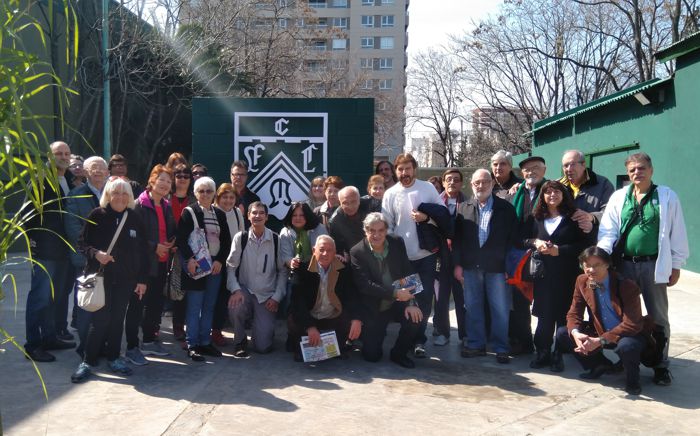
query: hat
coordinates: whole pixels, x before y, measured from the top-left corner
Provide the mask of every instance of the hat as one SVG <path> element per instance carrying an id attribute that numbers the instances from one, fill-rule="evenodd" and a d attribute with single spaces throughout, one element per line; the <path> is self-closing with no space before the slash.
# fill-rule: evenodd
<path id="1" fill-rule="evenodd" d="M 522 169 L 524 165 L 530 162 L 537 161 L 542 162 L 540 163 L 545 164 L 545 162 L 544 158 L 537 156 L 530 156 L 523 160 L 519 163 L 519 167 Z"/>

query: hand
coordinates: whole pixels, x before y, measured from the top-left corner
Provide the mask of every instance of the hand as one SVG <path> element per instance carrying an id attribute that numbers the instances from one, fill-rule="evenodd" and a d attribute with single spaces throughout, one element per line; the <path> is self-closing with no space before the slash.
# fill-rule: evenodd
<path id="1" fill-rule="evenodd" d="M 598 348 L 602 346 L 601 342 L 599 338 L 588 337 L 588 339 L 582 343 L 582 347 L 586 352 L 586 354 L 590 354 Z"/>
<path id="2" fill-rule="evenodd" d="M 321 343 L 320 333 L 318 329 L 315 327 L 309 327 L 307 330 L 307 335 L 309 339 L 309 344 L 314 347 L 320 345 Z"/>
<path id="3" fill-rule="evenodd" d="M 537 251 L 542 252 L 546 249 L 548 248 L 548 242 L 543 240 L 537 239 L 536 239 L 534 243 L 534 245 Z"/>
<path id="4" fill-rule="evenodd" d="M 141 300 L 147 289 L 147 285 L 146 284 L 138 283 L 135 288 L 134 292 L 138 295 L 139 300 Z"/>
<path id="5" fill-rule="evenodd" d="M 411 292 L 411 290 L 415 289 L 415 285 L 410 287 L 397 289 L 395 297 L 397 301 L 408 301 L 414 298 L 414 296 Z"/>
<path id="6" fill-rule="evenodd" d="M 423 317 L 422 311 L 417 307 L 415 306 L 408 306 L 405 310 L 405 315 L 406 319 L 410 320 L 414 323 L 420 323 Z"/>
<path id="7" fill-rule="evenodd" d="M 458 265 L 454 267 L 454 271 L 453 274 L 455 279 L 461 282 L 464 280 L 463 272 L 463 268 L 459 265 Z"/>
<path id="8" fill-rule="evenodd" d="M 557 245 L 549 244 L 546 249 L 542 250 L 541 253 L 545 255 L 554 256 L 558 256 L 559 254 L 559 250 Z"/>
<path id="9" fill-rule="evenodd" d="M 578 208 L 570 218 L 576 222 L 577 222 L 578 226 L 584 233 L 588 233 L 592 230 L 595 217 L 591 214 L 579 209 Z"/>
<path id="10" fill-rule="evenodd" d="M 97 251 L 95 255 L 95 258 L 101 265 L 105 265 L 116 260 L 110 255 L 102 251 Z"/>
<path id="11" fill-rule="evenodd" d="M 672 272 L 670 277 L 669 278 L 668 287 L 674 286 L 678 281 L 680 276 L 680 270 L 678 269 L 672 269 Z"/>
<path id="12" fill-rule="evenodd" d="M 244 299 L 244 298 L 243 294 L 241 290 L 237 290 L 229 297 L 228 304 L 228 308 L 231 309 L 235 309 L 243 303 Z"/>
<path id="13" fill-rule="evenodd" d="M 291 259 L 289 263 L 291 269 L 295 269 L 299 267 L 301 263 L 301 262 L 300 258 L 296 257 L 295 257 Z"/>
<path id="14" fill-rule="evenodd" d="M 585 334 L 583 334 L 579 332 L 579 333 L 572 334 L 572 336 L 576 345 L 574 351 L 585 355 L 587 353 L 584 348 L 583 343 L 588 340 L 589 336 Z"/>
<path id="15" fill-rule="evenodd" d="M 336 259 L 337 259 L 344 264 L 348 264 L 347 263 L 349 260 L 349 254 L 345 253 L 343 254 L 337 254 L 335 255 Z"/>
<path id="16" fill-rule="evenodd" d="M 348 337 L 349 340 L 355 340 L 359 338 L 361 334 L 362 324 L 363 323 L 359 320 L 352 320 Z"/>
<path id="17" fill-rule="evenodd" d="M 196 260 L 194 259 L 189 259 L 187 265 L 187 269 L 190 274 L 195 274 L 196 270 L 198 265 Z"/>
<path id="18" fill-rule="evenodd" d="M 173 246 L 174 245 L 174 241 L 169 242 L 159 243 L 158 243 L 156 247 L 156 254 L 158 257 L 162 257 L 166 256 Z"/>
<path id="19" fill-rule="evenodd" d="M 517 184 L 512 185 L 510 189 L 508 190 L 508 194 L 510 195 L 514 195 L 517 191 L 519 188 L 521 184 L 519 183 L 515 183 Z"/>
<path id="20" fill-rule="evenodd" d="M 265 303 L 265 308 L 269 311 L 273 313 L 276 313 L 279 307 L 279 303 L 270 297 Z"/>
<path id="21" fill-rule="evenodd" d="M 428 216 L 426 214 L 419 211 L 414 210 L 410 213 L 412 218 L 416 223 L 423 222 L 428 220 Z"/>
<path id="22" fill-rule="evenodd" d="M 214 261 L 212 267 L 212 273 L 213 275 L 217 275 L 221 272 L 222 266 L 221 262 L 217 261 Z"/>

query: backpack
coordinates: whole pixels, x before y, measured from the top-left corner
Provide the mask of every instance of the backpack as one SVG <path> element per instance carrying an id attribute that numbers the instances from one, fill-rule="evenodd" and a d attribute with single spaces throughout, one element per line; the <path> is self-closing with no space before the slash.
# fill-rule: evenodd
<path id="1" fill-rule="evenodd" d="M 241 237 L 241 260 L 246 247 L 248 242 L 249 232 L 248 230 L 243 230 Z M 275 265 L 277 262 L 278 256 L 279 236 L 277 233 L 273 232 L 274 255 Z M 236 278 L 239 279 L 240 263 L 236 271 Z"/>

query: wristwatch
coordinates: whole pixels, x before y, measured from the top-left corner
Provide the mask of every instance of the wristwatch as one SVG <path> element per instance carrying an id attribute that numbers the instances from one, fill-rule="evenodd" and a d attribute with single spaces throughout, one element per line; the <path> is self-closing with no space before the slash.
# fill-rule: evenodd
<path id="1" fill-rule="evenodd" d="M 602 347 L 607 346 L 609 342 L 605 339 L 605 338 L 601 337 L 599 339 Z"/>

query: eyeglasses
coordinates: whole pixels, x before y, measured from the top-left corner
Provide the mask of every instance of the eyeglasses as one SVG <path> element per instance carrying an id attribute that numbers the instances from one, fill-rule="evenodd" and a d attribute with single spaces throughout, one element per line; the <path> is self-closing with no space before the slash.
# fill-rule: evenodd
<path id="1" fill-rule="evenodd" d="M 202 194 L 213 194 L 214 192 L 213 190 L 209 189 L 205 190 L 198 190 L 197 193 Z"/>
<path id="2" fill-rule="evenodd" d="M 206 172 L 200 171 L 192 171 L 192 175 L 195 176 L 206 176 L 207 174 Z"/>
<path id="3" fill-rule="evenodd" d="M 179 173 L 180 174 L 175 174 L 175 178 L 178 179 L 189 179 L 191 178 L 189 174 Z"/>
<path id="4" fill-rule="evenodd" d="M 247 173 L 231 173 L 231 176 L 234 177 L 246 177 L 247 175 Z"/>

